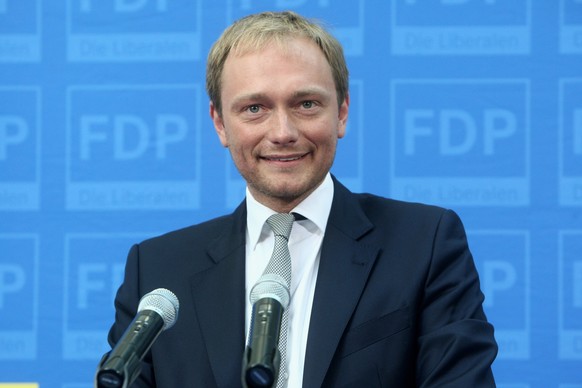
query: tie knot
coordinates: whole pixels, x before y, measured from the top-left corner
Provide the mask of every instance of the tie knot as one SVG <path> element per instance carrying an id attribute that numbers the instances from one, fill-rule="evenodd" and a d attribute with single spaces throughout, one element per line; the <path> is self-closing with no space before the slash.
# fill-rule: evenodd
<path id="1" fill-rule="evenodd" d="M 278 213 L 274 214 L 267 219 L 267 222 L 273 231 L 275 235 L 281 236 L 288 240 L 293 225 L 294 219 L 295 219 L 293 215 L 288 213 Z"/>

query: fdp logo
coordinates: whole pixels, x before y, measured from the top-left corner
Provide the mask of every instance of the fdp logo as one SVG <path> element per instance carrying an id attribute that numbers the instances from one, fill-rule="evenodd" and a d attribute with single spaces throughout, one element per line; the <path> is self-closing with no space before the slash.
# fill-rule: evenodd
<path id="1" fill-rule="evenodd" d="M 39 208 L 40 165 L 40 92 L 36 87 L 0 87 L 0 137 L 0 210 L 35 210 Z"/>
<path id="2" fill-rule="evenodd" d="M 530 50 L 531 0 L 517 0 L 511 1 L 491 0 L 396 0 L 392 2 L 392 50 L 394 54 L 409 55 L 457 55 L 528 54 Z"/>
<path id="3" fill-rule="evenodd" d="M 68 92 L 67 208 L 76 210 L 165 209 L 191 209 L 199 207 L 200 151 L 200 89 L 193 85 L 162 85 L 158 86 L 87 86 L 71 87 Z"/>
<path id="4" fill-rule="evenodd" d="M 559 183 L 560 187 L 560 204 L 564 206 L 582 206 L 582 79 L 574 79 L 570 80 L 561 80 L 560 87 L 559 103 L 560 107 L 560 167 L 559 175 L 560 179 Z"/>
<path id="5" fill-rule="evenodd" d="M 560 52 L 564 54 L 582 54 L 582 1 L 578 0 L 560 0 Z"/>
<path id="6" fill-rule="evenodd" d="M 114 319 L 113 303 L 116 292 L 123 280 L 125 258 L 127 253 L 127 248 L 137 241 L 143 240 L 144 235 L 118 234 L 113 235 L 101 234 L 70 234 L 65 237 L 65 287 L 63 341 L 63 358 L 68 359 L 85 359 L 98 360 L 108 349 L 107 340 L 107 333 Z"/>
<path id="7" fill-rule="evenodd" d="M 229 0 L 227 4 L 228 22 L 230 23 L 237 19 L 252 13 L 264 11 L 274 11 L 293 10 L 299 13 L 308 15 L 328 21 L 333 25 L 332 34 L 342 43 L 344 50 L 346 56 L 359 56 L 363 55 L 364 41 L 364 29 L 365 0 L 355 0 L 342 2 L 338 1 L 322 0 L 266 0 L 262 1 L 244 0 Z"/>
<path id="8" fill-rule="evenodd" d="M 0 360 L 35 359 L 37 355 L 38 309 L 38 239 L 37 235 L 0 234 L 0 246 L 2 246 L 2 260 L 0 264 L 0 320 Z"/>
<path id="9" fill-rule="evenodd" d="M 480 277 L 482 290 L 485 296 L 484 308 L 488 318 L 495 326 L 495 336 L 499 346 L 499 359 L 528 359 L 530 355 L 530 250 L 529 232 L 514 230 L 498 230 L 492 231 L 484 230 L 468 232 L 472 252 L 474 255 Z"/>
<path id="10" fill-rule="evenodd" d="M 392 129 L 391 156 L 393 160 L 391 174 L 393 196 L 408 200 L 453 205 L 482 206 L 521 206 L 529 204 L 529 82 L 519 80 L 399 80 L 392 83 Z"/>
<path id="11" fill-rule="evenodd" d="M 363 102 L 363 84 L 361 80 L 350 80 L 350 98 L 353 103 L 350 108 L 350 113 L 345 137 L 338 142 L 338 153 L 332 168 L 333 174 L 354 191 L 360 191 L 363 186 L 363 127 L 364 129 L 362 112 Z M 226 199 L 226 207 L 233 208 L 237 206 L 245 195 L 246 183 L 241 177 L 232 160 L 230 153 L 225 152 Z"/>
<path id="12" fill-rule="evenodd" d="M 110 1 L 94 0 L 68 0 L 68 57 L 70 61 L 162 61 L 199 60 L 200 50 L 202 11 L 202 0 L 183 1 L 179 0 L 114 0 Z"/>
<path id="13" fill-rule="evenodd" d="M 40 0 L 0 0 L 0 62 L 35 62 L 40 60 L 41 23 L 40 21 L 41 9 Z"/>
<path id="14" fill-rule="evenodd" d="M 575 231 L 562 231 L 559 235 L 559 330 L 559 354 L 561 359 L 571 359 L 582 360 L 582 257 L 580 253 L 582 250 L 582 230 Z"/>

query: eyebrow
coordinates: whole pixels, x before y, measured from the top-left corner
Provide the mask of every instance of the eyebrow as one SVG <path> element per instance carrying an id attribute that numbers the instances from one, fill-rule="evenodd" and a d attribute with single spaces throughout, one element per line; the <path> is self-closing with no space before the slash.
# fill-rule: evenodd
<path id="1" fill-rule="evenodd" d="M 301 89 L 294 92 L 291 99 L 295 99 L 312 96 L 314 95 L 321 96 L 326 99 L 331 98 L 331 93 L 326 89 L 319 87 L 306 87 L 308 88 Z M 243 94 L 233 99 L 231 107 L 236 107 L 248 101 L 261 100 L 269 99 L 268 95 L 264 93 L 259 92 L 257 93 L 253 93 Z"/>
<path id="2" fill-rule="evenodd" d="M 263 93 L 247 93 L 249 94 L 244 94 L 234 98 L 231 105 L 232 107 L 236 107 L 237 106 L 244 102 L 252 100 L 261 100 L 267 98 L 265 94 Z"/>
<path id="3" fill-rule="evenodd" d="M 319 87 L 309 87 L 304 89 L 296 91 L 293 95 L 294 98 L 298 98 L 310 96 L 314 95 L 318 95 L 326 98 L 330 98 L 331 97 L 331 93 L 326 89 Z"/>

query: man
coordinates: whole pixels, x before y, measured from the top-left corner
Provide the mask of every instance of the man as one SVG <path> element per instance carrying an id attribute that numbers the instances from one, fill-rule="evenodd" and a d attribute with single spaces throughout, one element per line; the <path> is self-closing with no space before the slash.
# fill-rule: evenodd
<path id="1" fill-rule="evenodd" d="M 349 109 L 348 73 L 340 44 L 321 27 L 292 12 L 253 14 L 229 26 L 210 51 L 207 68 L 207 88 L 210 98 L 210 114 L 222 145 L 228 148 L 237 167 L 247 184 L 247 197 L 232 214 L 143 242 L 131 248 L 127 261 L 125 279 L 116 296 L 116 319 L 108 340 L 115 345 L 135 315 L 139 297 L 161 286 L 174 292 L 180 300 L 180 316 L 175 326 L 160 336 L 144 360 L 142 373 L 134 386 L 183 387 L 241 387 L 242 361 L 252 311 L 248 294 L 268 263 L 273 247 L 273 234 L 264 221 L 274 213 L 297 213 L 307 218 L 294 222 L 289 239 L 292 267 L 286 364 L 280 367 L 289 387 L 381 387 L 495 387 L 490 368 L 498 349 L 482 309 L 483 296 L 462 225 L 455 213 L 440 208 L 385 199 L 371 195 L 351 193 L 330 174 L 338 140 L 344 136 Z"/>

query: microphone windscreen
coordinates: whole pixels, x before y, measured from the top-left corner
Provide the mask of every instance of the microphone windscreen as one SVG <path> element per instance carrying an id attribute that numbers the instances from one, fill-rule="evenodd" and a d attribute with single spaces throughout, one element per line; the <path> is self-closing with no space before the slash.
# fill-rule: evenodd
<path id="1" fill-rule="evenodd" d="M 156 312 L 162 317 L 164 324 L 162 330 L 166 330 L 174 325 L 177 319 L 179 310 L 179 302 L 174 293 L 164 288 L 158 288 L 143 296 L 140 301 L 138 307 L 138 313 L 144 310 L 151 310 Z"/>
<path id="2" fill-rule="evenodd" d="M 251 290 L 249 297 L 251 304 L 253 304 L 257 301 L 264 298 L 271 298 L 277 300 L 285 310 L 288 306 L 290 301 L 290 293 L 285 280 L 282 276 L 272 273 L 266 273 L 261 276 Z"/>

